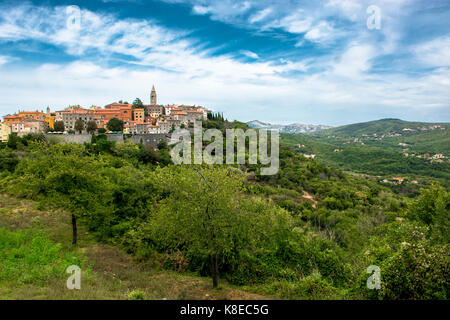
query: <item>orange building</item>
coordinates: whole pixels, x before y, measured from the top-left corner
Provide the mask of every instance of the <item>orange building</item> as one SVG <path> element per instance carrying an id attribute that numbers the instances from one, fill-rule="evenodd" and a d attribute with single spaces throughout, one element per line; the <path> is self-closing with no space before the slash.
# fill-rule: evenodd
<path id="1" fill-rule="evenodd" d="M 112 104 L 106 105 L 104 109 L 98 108 L 95 110 L 95 114 L 101 116 L 103 120 L 109 121 L 109 120 L 113 118 L 117 118 L 125 122 L 128 122 L 133 120 L 133 113 L 132 104 L 114 103 Z"/>
<path id="2" fill-rule="evenodd" d="M 4 116 L 4 123 L 9 126 L 16 123 L 19 123 L 20 119 L 21 118 L 17 115 L 6 115 L 8 116 Z"/>

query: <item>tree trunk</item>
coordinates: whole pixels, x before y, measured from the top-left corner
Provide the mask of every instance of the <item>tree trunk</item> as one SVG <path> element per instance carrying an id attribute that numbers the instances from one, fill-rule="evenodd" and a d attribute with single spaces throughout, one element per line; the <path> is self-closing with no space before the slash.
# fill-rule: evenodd
<path id="1" fill-rule="evenodd" d="M 75 245 L 77 244 L 77 222 L 76 218 L 74 214 L 72 214 L 72 220 L 73 236 L 73 240 L 72 244 Z"/>
<path id="2" fill-rule="evenodd" d="M 217 288 L 218 284 L 218 264 L 217 251 L 215 254 L 211 254 L 210 256 L 211 274 L 213 282 L 213 288 Z"/>

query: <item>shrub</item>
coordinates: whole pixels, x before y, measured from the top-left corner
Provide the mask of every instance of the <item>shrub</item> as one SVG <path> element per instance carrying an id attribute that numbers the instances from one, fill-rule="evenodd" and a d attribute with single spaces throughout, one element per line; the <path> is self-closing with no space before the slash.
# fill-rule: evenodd
<path id="1" fill-rule="evenodd" d="M 144 300 L 145 298 L 145 292 L 144 292 L 140 290 L 133 290 L 127 294 L 127 299 L 130 300 Z"/>
<path id="2" fill-rule="evenodd" d="M 5 149 L 0 149 L 0 171 L 4 171 L 5 170 L 10 172 L 14 171 L 19 161 L 17 157 L 14 153 L 9 150 Z"/>

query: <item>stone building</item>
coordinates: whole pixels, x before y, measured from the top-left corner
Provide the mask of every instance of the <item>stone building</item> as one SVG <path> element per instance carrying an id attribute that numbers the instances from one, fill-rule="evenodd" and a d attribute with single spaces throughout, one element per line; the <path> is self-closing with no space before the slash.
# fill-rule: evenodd
<path id="1" fill-rule="evenodd" d="M 71 130 L 75 130 L 75 122 L 78 120 L 82 120 L 85 125 L 90 121 L 94 121 L 94 111 L 85 109 L 80 106 L 73 106 L 75 107 L 70 107 L 64 110 L 56 112 L 56 121 L 64 121 L 65 131 Z"/>
<path id="2" fill-rule="evenodd" d="M 21 137 L 31 133 L 36 134 L 45 133 L 47 128 L 46 122 L 43 120 L 41 120 L 30 118 L 19 121 L 18 123 L 13 123 L 11 126 L 11 133 L 15 133 L 19 136 Z"/>
<path id="3" fill-rule="evenodd" d="M 162 116 L 164 111 L 164 107 L 161 105 L 144 105 L 144 107 L 145 113 L 147 118 L 156 118 L 156 119 Z M 147 122 L 147 119 L 146 120 Z"/>
<path id="4" fill-rule="evenodd" d="M 10 134 L 12 133 L 11 126 L 5 123 L 5 122 L 1 122 L 3 123 L 0 123 L 1 129 L 1 142 L 7 142 Z"/>

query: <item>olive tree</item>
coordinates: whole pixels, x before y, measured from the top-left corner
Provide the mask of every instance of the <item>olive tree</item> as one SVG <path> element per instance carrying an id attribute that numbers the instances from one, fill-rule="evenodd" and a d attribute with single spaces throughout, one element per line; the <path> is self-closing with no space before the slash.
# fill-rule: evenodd
<path id="1" fill-rule="evenodd" d="M 244 196 L 245 184 L 245 175 L 237 169 L 225 168 L 220 166 L 198 167 L 178 165 L 157 170 L 155 182 L 162 190 L 165 196 L 158 204 L 158 210 L 153 214 L 151 222 L 155 240 L 163 245 L 165 249 L 173 249 L 186 248 L 204 253 L 209 259 L 213 288 L 218 286 L 218 260 L 222 259 L 224 261 L 232 256 L 236 248 L 249 243 L 265 233 L 271 212 L 259 212 L 260 206 L 256 206 Z"/>

